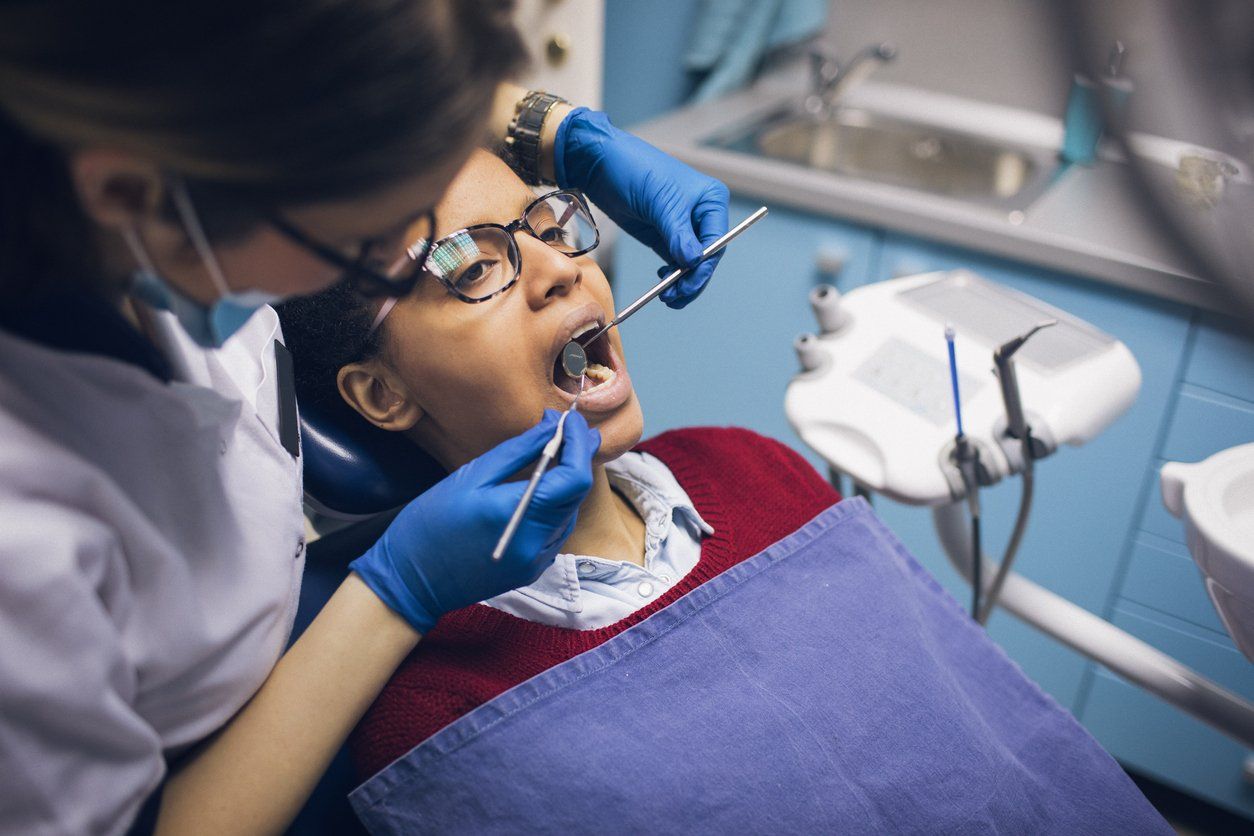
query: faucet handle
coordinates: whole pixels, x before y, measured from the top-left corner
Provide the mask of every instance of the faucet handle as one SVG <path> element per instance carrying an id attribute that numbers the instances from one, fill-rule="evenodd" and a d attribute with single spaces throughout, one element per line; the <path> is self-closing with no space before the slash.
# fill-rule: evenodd
<path id="1" fill-rule="evenodd" d="M 812 47 L 809 52 L 812 92 L 819 94 L 823 93 L 831 84 L 839 74 L 840 67 L 833 53 L 825 47 Z"/>

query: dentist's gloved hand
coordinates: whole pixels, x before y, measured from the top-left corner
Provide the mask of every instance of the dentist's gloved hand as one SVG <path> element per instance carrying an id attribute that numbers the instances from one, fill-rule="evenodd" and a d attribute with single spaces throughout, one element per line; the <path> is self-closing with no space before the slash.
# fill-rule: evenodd
<path id="1" fill-rule="evenodd" d="M 553 161 L 559 186 L 580 189 L 617 224 L 672 266 L 688 266 L 698 260 L 703 248 L 728 231 L 729 191 L 723 183 L 703 174 L 637 138 L 613 126 L 605 113 L 579 108 L 571 112 L 558 127 Z M 662 293 L 661 298 L 671 308 L 681 308 L 696 298 L 708 282 L 721 256 L 712 257 Z"/>
<path id="2" fill-rule="evenodd" d="M 533 582 L 548 567 L 575 526 L 577 510 L 592 484 L 591 461 L 600 445 L 600 433 L 589 428 L 583 416 L 575 412 L 566 420 L 564 441 L 557 461 L 543 476 L 526 513 L 501 561 L 493 561 L 490 557 L 525 488 L 526 481 L 506 482 L 511 476 L 533 465 L 556 428 L 559 413 L 548 409 L 538 425 L 464 465 L 405 507 L 373 547 L 349 566 L 383 601 L 424 635 L 442 615 Z"/>

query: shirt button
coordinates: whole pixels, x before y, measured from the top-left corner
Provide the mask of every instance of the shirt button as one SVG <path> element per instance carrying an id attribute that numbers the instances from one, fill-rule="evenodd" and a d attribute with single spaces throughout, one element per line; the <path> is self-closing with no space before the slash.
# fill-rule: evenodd
<path id="1" fill-rule="evenodd" d="M 578 564 L 577 569 L 578 574 L 582 576 L 587 576 L 593 574 L 595 570 L 595 565 L 589 561 L 583 561 Z"/>
<path id="2" fill-rule="evenodd" d="M 670 583 L 672 580 L 671 576 L 665 574 L 660 576 L 660 580 L 665 583 Z"/>
<path id="3" fill-rule="evenodd" d="M 304 553 L 306 544 L 304 538 L 299 538 L 297 545 L 294 555 L 294 559 L 300 559 Z"/>
<path id="4" fill-rule="evenodd" d="M 642 598 L 647 598 L 652 596 L 654 589 L 653 585 L 646 581 L 639 584 L 637 588 L 638 593 Z"/>

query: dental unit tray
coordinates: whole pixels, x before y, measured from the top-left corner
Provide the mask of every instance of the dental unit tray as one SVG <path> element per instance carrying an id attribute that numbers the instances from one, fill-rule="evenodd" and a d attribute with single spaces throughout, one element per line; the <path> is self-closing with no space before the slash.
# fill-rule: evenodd
<path id="1" fill-rule="evenodd" d="M 1062 444 L 1081 445 L 1101 433 L 1133 402 L 1141 383 L 1139 367 L 1126 346 L 1076 317 L 962 269 L 900 278 L 858 288 L 843 297 L 831 286 L 818 286 L 810 296 L 821 333 L 802 335 L 795 345 L 803 370 L 790 382 L 784 402 L 788 418 L 803 440 L 840 473 L 850 475 L 857 484 L 910 504 L 930 505 L 937 537 L 949 560 L 969 584 L 977 577 L 992 578 L 1000 567 L 982 554 L 976 557 L 964 507 L 962 478 L 952 458 L 956 431 L 945 332 L 947 323 L 955 327 L 961 408 L 966 435 L 979 447 L 979 484 L 991 484 L 1010 474 L 1023 473 L 1026 498 L 1031 465 L 1024 467 L 1023 442 L 1007 435 L 1006 407 L 991 367 L 994 348 L 1052 319 L 1057 321 L 1034 336 L 1016 353 L 1014 372 L 1030 432 L 1032 461 L 1050 455 Z M 1011 570 L 1006 572 L 998 607 L 1248 747 L 1254 747 L 1254 704 L 1073 602 Z M 1232 532 L 1247 524 L 1246 512 L 1254 506 L 1254 444 L 1219 454 L 1201 465 L 1163 467 L 1163 496 L 1170 511 L 1189 517 L 1190 547 L 1208 579 L 1222 587 L 1216 601 L 1234 638 L 1254 646 L 1254 596 L 1223 595 L 1253 576 L 1254 556 L 1231 548 Z M 1228 517 L 1209 507 L 1217 489 L 1232 494 Z"/>
<path id="2" fill-rule="evenodd" d="M 864 487 L 911 505 L 948 504 L 965 495 L 960 475 L 952 460 L 956 428 L 944 332 L 947 324 L 956 329 L 958 370 L 966 434 L 980 451 L 979 484 L 990 485 L 1023 468 L 1020 442 L 1006 435 L 1005 410 L 991 361 L 994 348 L 1044 320 L 1058 323 L 1033 337 L 1016 356 L 1020 391 L 1034 441 L 1033 458 L 1048 456 L 1062 444 L 1081 445 L 1099 434 L 1133 403 L 1142 379 L 1136 360 L 1124 344 L 1077 318 L 1028 295 L 985 280 L 970 271 L 956 270 L 905 277 L 860 287 L 842 296 L 829 286 L 818 287 L 811 296 L 821 333 L 802 335 L 796 345 L 803 369 L 789 384 L 784 405 L 789 420 L 804 442 L 836 469 Z"/>

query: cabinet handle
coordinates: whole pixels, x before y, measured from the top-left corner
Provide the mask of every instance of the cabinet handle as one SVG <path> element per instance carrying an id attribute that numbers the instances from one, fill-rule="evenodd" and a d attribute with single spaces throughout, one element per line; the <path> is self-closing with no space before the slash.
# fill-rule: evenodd
<path id="1" fill-rule="evenodd" d="M 564 64 L 568 57 L 571 47 L 570 37 L 564 33 L 555 33 L 548 38 L 545 48 L 547 60 L 550 66 L 559 67 Z"/>

